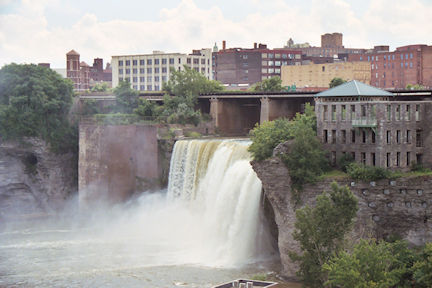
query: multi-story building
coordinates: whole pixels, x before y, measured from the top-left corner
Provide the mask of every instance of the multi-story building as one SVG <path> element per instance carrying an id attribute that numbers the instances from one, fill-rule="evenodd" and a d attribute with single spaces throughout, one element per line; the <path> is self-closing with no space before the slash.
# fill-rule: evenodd
<path id="1" fill-rule="evenodd" d="M 120 81 L 129 81 L 133 89 L 140 91 L 160 91 L 164 82 L 168 81 L 170 77 L 170 70 L 173 69 L 177 71 L 183 70 L 185 65 L 205 75 L 207 79 L 212 80 L 212 54 L 211 49 L 202 49 L 200 50 L 193 50 L 192 54 L 170 53 L 166 53 L 159 51 L 155 51 L 151 54 L 112 56 L 112 86 L 116 87 Z"/>
<path id="2" fill-rule="evenodd" d="M 213 52 L 213 57 L 214 61 L 213 66 L 214 79 L 219 81 L 226 86 L 230 88 L 237 89 L 248 88 L 254 84 L 268 78 L 276 76 L 281 76 L 281 67 L 285 65 L 300 65 L 301 61 L 301 52 L 283 48 L 277 49 L 270 49 L 264 44 L 260 44 L 254 43 L 254 48 L 226 48 L 226 42 L 223 40 L 223 45 L 221 50 Z"/>
<path id="3" fill-rule="evenodd" d="M 112 75 L 112 70 L 110 65 L 108 62 L 105 68 L 104 67 L 102 58 L 95 58 L 93 64 L 90 68 L 90 86 L 92 86 L 96 84 L 97 83 L 107 83 L 109 87 L 110 85 L 111 87 Z"/>
<path id="4" fill-rule="evenodd" d="M 283 86 L 290 86 L 294 85 L 299 88 L 309 87 L 320 88 L 328 88 L 331 80 L 336 77 L 342 78 L 344 80 L 348 81 L 353 80 L 357 80 L 367 84 L 370 84 L 371 75 L 370 70 L 371 69 L 369 63 L 365 62 L 338 62 L 334 63 L 312 64 L 296 66 L 281 66 L 281 77 Z"/>
<path id="5" fill-rule="evenodd" d="M 416 101 L 397 101 L 392 93 L 378 89 L 354 80 L 315 95 L 315 109 L 317 117 L 317 133 L 323 144 L 325 149 L 329 151 L 332 164 L 336 164 L 337 159 L 348 153 L 358 162 L 372 166 L 377 166 L 395 169 L 407 170 L 412 163 L 422 164 L 428 167 L 432 167 L 432 151 L 426 148 L 432 144 L 432 138 L 430 124 L 432 120 L 432 100 Z"/>
<path id="6" fill-rule="evenodd" d="M 405 89 L 408 84 L 419 84 L 428 87 L 432 87 L 432 46 L 422 45 L 407 45 L 409 46 L 398 47 L 394 52 L 389 52 L 388 46 L 380 46 L 376 47 L 371 51 L 359 54 L 354 54 L 348 55 L 348 61 L 364 61 L 370 64 L 371 68 L 371 85 L 381 88 L 392 89 Z M 387 49 L 380 49 L 380 47 L 387 47 Z"/>

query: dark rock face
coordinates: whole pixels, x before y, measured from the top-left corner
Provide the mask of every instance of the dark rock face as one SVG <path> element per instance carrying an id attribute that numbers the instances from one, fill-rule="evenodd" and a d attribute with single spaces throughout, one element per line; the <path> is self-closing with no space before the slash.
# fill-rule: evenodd
<path id="1" fill-rule="evenodd" d="M 349 236 L 353 241 L 366 237 L 373 237 L 379 239 L 391 236 L 399 236 L 415 245 L 420 245 L 432 240 L 432 177 L 412 177 L 393 180 L 382 180 L 374 182 L 358 182 L 347 179 L 335 180 L 340 185 L 348 185 L 358 199 L 359 209 L 354 229 Z M 291 195 L 289 172 L 285 166 L 279 158 L 274 157 L 261 162 L 252 162 L 253 167 L 262 182 L 265 194 L 274 209 L 275 219 L 279 232 L 278 243 L 281 260 L 283 266 L 282 275 L 288 278 L 294 278 L 298 267 L 288 256 L 289 251 L 300 252 L 299 246 L 292 236 L 296 219 L 294 210 L 306 204 L 314 206 L 316 196 L 331 189 L 332 179 L 319 182 L 314 185 L 306 185 L 301 193 L 300 205 L 296 207 Z"/>
<path id="2" fill-rule="evenodd" d="M 73 193 L 77 191 L 77 166 L 76 159 L 72 153 L 60 155 L 50 152 L 45 142 L 37 138 L 27 138 L 22 142 L 8 141 L 0 143 L 0 218 L 7 219 L 12 219 L 26 215 L 35 214 L 48 213 L 62 208 L 67 198 Z"/>

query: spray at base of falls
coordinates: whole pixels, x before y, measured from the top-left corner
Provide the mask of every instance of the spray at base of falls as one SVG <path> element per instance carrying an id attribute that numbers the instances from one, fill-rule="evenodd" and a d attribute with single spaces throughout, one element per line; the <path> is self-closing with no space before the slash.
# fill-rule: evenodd
<path id="1" fill-rule="evenodd" d="M 261 256 L 267 254 L 271 251 L 270 238 L 263 224 L 260 203 L 262 186 L 250 164 L 250 155 L 247 149 L 251 141 L 239 140 L 191 140 L 187 141 L 179 141 L 175 144 L 171 164 L 168 191 L 168 201 L 180 202 L 188 206 L 190 210 L 197 218 L 197 224 L 201 229 L 198 238 L 197 250 L 205 263 L 226 267 L 236 266 L 255 261 Z"/>

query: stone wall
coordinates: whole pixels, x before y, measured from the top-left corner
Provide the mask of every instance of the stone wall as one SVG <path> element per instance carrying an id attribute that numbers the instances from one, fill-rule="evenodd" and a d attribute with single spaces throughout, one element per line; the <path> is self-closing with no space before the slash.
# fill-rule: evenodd
<path id="1" fill-rule="evenodd" d="M 77 191 L 77 179 L 76 175 L 77 163 L 76 157 L 73 153 L 57 154 L 51 152 L 48 145 L 40 139 L 36 138 L 25 138 L 20 141 L 4 141 L 0 142 L 0 219 L 9 220 L 15 220 L 25 217 L 38 217 L 62 209 L 65 204 L 67 199 Z"/>
<path id="2" fill-rule="evenodd" d="M 354 240 L 363 237 L 385 238 L 393 235 L 400 236 L 416 246 L 432 240 L 432 177 L 424 177 L 401 178 L 394 180 L 382 180 L 375 182 L 356 182 L 348 179 L 336 180 L 341 185 L 348 185 L 359 201 L 359 209 L 355 226 L 351 236 Z M 289 173 L 286 167 L 279 158 L 275 157 L 261 162 L 252 162 L 253 167 L 262 182 L 264 191 L 274 210 L 275 220 L 278 227 L 278 244 L 283 268 L 282 275 L 288 278 L 294 278 L 298 267 L 288 256 L 289 251 L 300 252 L 299 246 L 292 236 L 296 219 L 295 214 L 296 205 L 292 200 Z M 335 179 L 328 179 L 313 185 L 306 185 L 301 194 L 301 204 L 315 205 L 315 197 L 324 191 L 329 191 L 331 183 Z"/>
<path id="3" fill-rule="evenodd" d="M 143 191 L 159 187 L 161 171 L 158 155 L 157 126 L 148 125 L 101 125 L 82 123 L 80 127 L 79 152 L 79 191 L 80 209 L 88 205 L 106 202 L 111 204 L 124 201 L 138 190 Z"/>

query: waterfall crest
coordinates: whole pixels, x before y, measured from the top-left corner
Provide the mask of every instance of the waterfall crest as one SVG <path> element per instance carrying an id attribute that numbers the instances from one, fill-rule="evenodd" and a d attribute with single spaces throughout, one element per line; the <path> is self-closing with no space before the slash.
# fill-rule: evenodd
<path id="1" fill-rule="evenodd" d="M 175 144 L 171 162 L 168 190 L 168 201 L 180 201 L 187 204 L 200 220 L 196 225 L 200 225 L 200 235 L 195 235 L 198 239 L 200 255 L 208 263 L 223 266 L 235 266 L 250 261 L 255 261 L 261 251 L 267 250 L 263 225 L 260 220 L 261 181 L 257 177 L 250 164 L 250 155 L 247 149 L 251 141 L 239 140 L 182 140 Z"/>

